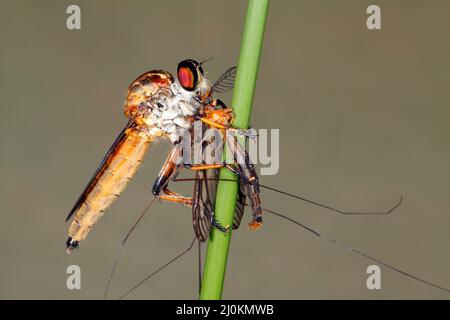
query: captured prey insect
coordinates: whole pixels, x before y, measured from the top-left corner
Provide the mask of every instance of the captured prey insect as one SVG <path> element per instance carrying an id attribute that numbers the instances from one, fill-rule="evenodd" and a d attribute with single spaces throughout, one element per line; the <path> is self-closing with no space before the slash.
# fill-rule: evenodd
<path id="1" fill-rule="evenodd" d="M 193 222 L 195 238 L 185 250 L 128 291 L 125 296 L 144 282 L 191 250 L 195 241 L 203 242 L 208 239 L 210 228 L 214 227 L 227 233 L 229 226 L 223 226 L 214 217 L 215 193 L 219 179 L 218 170 L 224 167 L 235 173 L 239 186 L 236 210 L 232 227 L 238 229 L 246 206 L 251 206 L 253 216 L 248 228 L 255 230 L 262 225 L 262 212 L 269 213 L 291 222 L 316 236 L 415 280 L 450 293 L 447 288 L 435 284 L 413 275 L 361 251 L 344 245 L 281 213 L 261 207 L 260 187 L 288 196 L 343 214 L 389 214 L 399 206 L 402 200 L 386 212 L 350 212 L 341 210 L 274 188 L 260 184 L 255 169 L 243 147 L 235 143 L 235 156 L 245 160 L 231 164 L 223 162 L 211 164 L 202 159 L 202 163 L 188 164 L 179 161 L 183 156 L 182 137 L 193 134 L 193 126 L 197 119 L 201 122 L 203 131 L 209 128 L 217 129 L 229 144 L 227 132 L 242 134 L 232 127 L 233 113 L 223 102 L 212 97 L 214 93 L 226 92 L 232 88 L 236 71 L 235 67 L 228 69 L 213 85 L 205 78 L 201 62 L 189 59 L 181 61 L 178 65 L 176 78 L 166 71 L 156 70 L 144 73 L 129 85 L 124 113 L 129 120 L 109 150 L 91 179 L 71 210 L 66 220 L 73 217 L 66 246 L 68 252 L 77 247 L 106 210 L 124 189 L 136 172 L 151 143 L 160 138 L 170 139 L 172 147 L 166 160 L 151 189 L 155 197 L 136 222 L 123 240 L 119 252 L 119 257 L 125 243 L 155 198 L 185 205 L 192 208 Z M 171 181 L 194 181 L 193 197 L 185 197 L 170 190 L 168 186 Z M 197 176 L 192 179 L 177 179 L 177 174 L 184 168 L 195 171 Z M 118 261 L 117 257 L 108 281 L 108 289 Z M 207 139 L 203 147 L 213 142 Z"/>
<path id="2" fill-rule="evenodd" d="M 208 127 L 233 131 L 231 124 L 233 117 L 232 109 L 228 108 L 219 100 L 212 98 L 213 92 L 224 92 L 232 88 L 236 67 L 228 69 L 213 85 L 205 78 L 202 63 L 189 59 L 181 61 L 178 65 L 176 80 L 169 72 L 158 70 L 147 72 L 137 78 L 129 87 L 124 113 L 130 120 L 116 139 L 70 212 L 66 221 L 73 217 L 66 246 L 68 252 L 77 247 L 106 210 L 124 189 L 136 172 L 151 143 L 158 138 L 169 138 L 173 147 L 153 186 L 152 191 L 157 198 L 183 204 L 193 208 L 194 216 L 194 229 L 199 240 L 203 241 L 207 239 L 211 225 L 224 231 L 228 229 L 215 221 L 212 209 L 204 210 L 204 203 L 195 202 L 192 198 L 182 196 L 168 189 L 167 183 L 178 171 L 181 166 L 198 172 L 199 177 L 205 174 L 201 171 L 226 167 L 234 172 L 241 178 L 250 182 L 242 186 L 249 196 L 253 211 L 253 219 L 248 226 L 252 229 L 256 229 L 262 225 L 262 214 L 259 195 L 258 179 L 251 163 L 234 166 L 225 163 L 182 165 L 178 160 L 182 155 L 180 147 L 183 134 L 189 130 L 197 119 Z M 242 191 L 238 200 L 242 201 Z M 241 150 L 241 156 L 245 156 Z"/>

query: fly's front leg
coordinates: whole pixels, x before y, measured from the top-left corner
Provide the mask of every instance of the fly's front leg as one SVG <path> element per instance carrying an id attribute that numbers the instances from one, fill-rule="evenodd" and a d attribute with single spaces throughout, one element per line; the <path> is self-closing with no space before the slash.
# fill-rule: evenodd
<path id="1" fill-rule="evenodd" d="M 169 180 L 173 178 L 178 173 L 180 169 L 180 165 L 178 163 L 181 157 L 181 151 L 177 146 L 173 147 L 166 160 L 161 170 L 156 179 L 152 189 L 152 193 L 159 199 L 171 202 L 184 204 L 189 207 L 192 207 L 192 198 L 183 196 L 179 194 L 168 189 L 168 184 Z M 165 194 L 160 195 L 161 191 Z"/>
<path id="2" fill-rule="evenodd" d="M 223 130 L 227 129 L 231 127 L 231 122 L 233 121 L 234 117 L 234 116 L 233 112 L 231 108 L 227 108 L 223 109 L 217 109 L 209 110 L 205 111 L 204 117 L 200 117 L 200 120 L 204 123 L 214 128 Z"/>
<path id="3" fill-rule="evenodd" d="M 219 169 L 227 166 L 226 164 L 220 163 L 218 164 L 198 164 L 196 165 L 184 164 L 184 167 L 190 170 L 197 171 L 207 170 L 210 169 Z"/>
<path id="4" fill-rule="evenodd" d="M 155 196 L 159 196 L 160 192 L 167 186 L 169 180 L 173 178 L 173 177 L 178 171 L 180 167 L 180 160 L 182 156 L 181 149 L 176 146 L 174 146 L 171 150 L 167 158 L 156 179 L 152 188 L 152 192 Z"/>
<path id="5" fill-rule="evenodd" d="M 192 207 L 193 200 L 192 197 L 186 197 L 179 194 L 170 190 L 166 187 L 165 187 L 161 190 L 166 194 L 162 195 L 156 195 L 157 198 L 163 200 L 171 202 L 178 203 L 182 204 L 188 207 Z"/>

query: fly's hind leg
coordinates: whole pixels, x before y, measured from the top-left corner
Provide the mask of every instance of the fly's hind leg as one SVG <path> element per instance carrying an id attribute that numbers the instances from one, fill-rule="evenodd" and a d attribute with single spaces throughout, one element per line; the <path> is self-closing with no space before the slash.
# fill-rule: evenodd
<path id="1" fill-rule="evenodd" d="M 263 225 L 262 211 L 260 197 L 259 180 L 254 170 L 253 165 L 248 164 L 244 167 L 238 164 L 238 168 L 231 165 L 226 165 L 227 169 L 228 169 L 238 176 L 239 180 L 243 182 L 249 198 L 251 206 L 253 218 L 251 222 L 248 223 L 248 228 L 253 231 L 258 229 Z"/>
<path id="2" fill-rule="evenodd" d="M 260 195 L 260 189 L 258 176 L 248 154 L 243 146 L 232 137 L 228 136 L 226 138 L 227 144 L 233 152 L 234 156 L 235 164 L 231 165 L 227 165 L 227 168 L 237 175 L 239 179 L 243 184 L 248 197 L 250 201 L 250 205 L 252 210 L 253 220 L 248 225 L 249 230 L 255 230 L 261 227 L 263 223 Z"/>

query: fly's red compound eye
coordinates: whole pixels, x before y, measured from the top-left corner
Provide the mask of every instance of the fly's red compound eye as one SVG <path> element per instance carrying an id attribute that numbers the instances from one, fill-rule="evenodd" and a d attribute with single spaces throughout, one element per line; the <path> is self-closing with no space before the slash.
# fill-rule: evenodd
<path id="1" fill-rule="evenodd" d="M 178 65 L 177 72 L 177 76 L 180 84 L 185 90 L 190 91 L 194 91 L 197 87 L 199 80 L 202 75 L 202 71 L 201 67 L 197 61 L 191 59 L 181 61 Z"/>
<path id="2" fill-rule="evenodd" d="M 191 69 L 182 67 L 178 71 L 178 78 L 181 85 L 185 90 L 192 91 L 195 89 L 196 84 L 195 73 L 193 73 Z"/>

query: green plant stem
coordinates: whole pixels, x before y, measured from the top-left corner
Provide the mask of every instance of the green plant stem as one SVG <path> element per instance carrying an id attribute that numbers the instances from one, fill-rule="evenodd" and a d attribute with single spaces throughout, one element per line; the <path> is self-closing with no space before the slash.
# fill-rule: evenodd
<path id="1" fill-rule="evenodd" d="M 233 127 L 244 129 L 248 128 L 252 109 L 252 105 L 264 35 L 264 29 L 270 0 L 249 0 L 242 42 L 232 103 L 235 116 Z M 206 255 L 200 299 L 205 300 L 214 300 L 221 299 L 231 237 L 231 232 L 225 233 L 212 227 Z M 223 225 L 232 226 L 238 190 L 238 183 L 229 181 L 222 181 L 236 179 L 235 175 L 227 169 L 221 169 L 219 182 L 216 195 L 215 214 L 216 219 Z"/>

